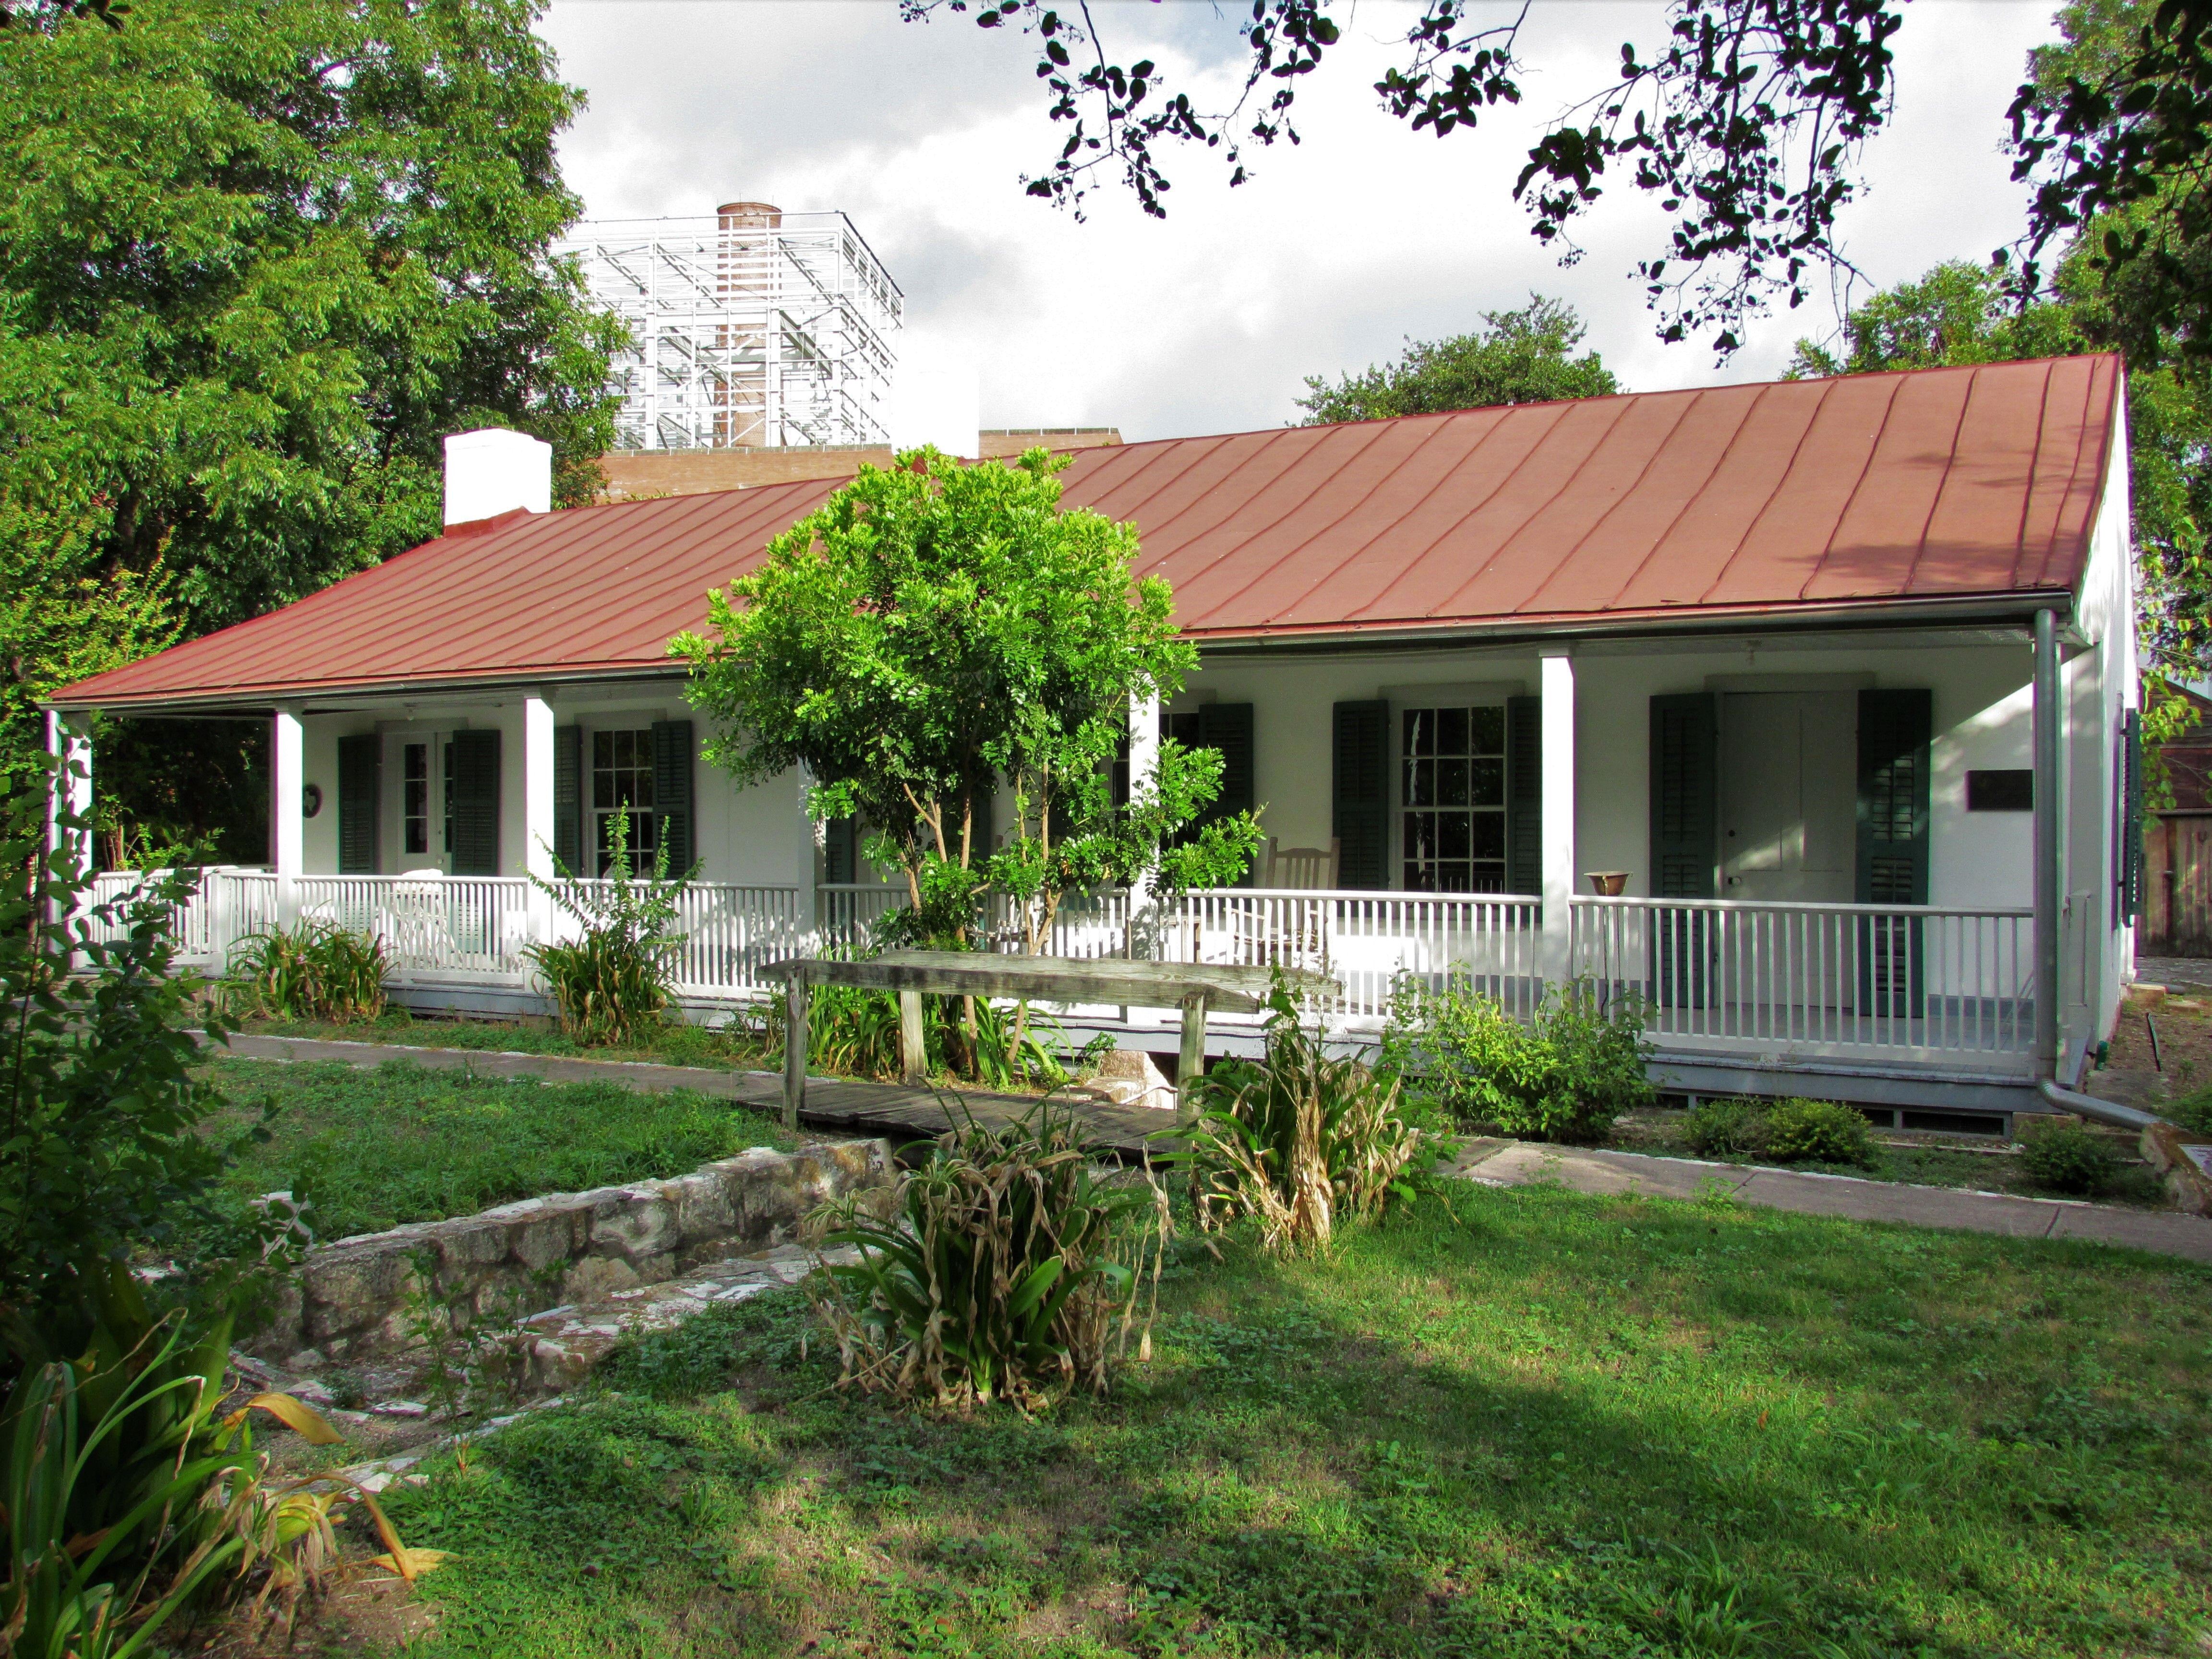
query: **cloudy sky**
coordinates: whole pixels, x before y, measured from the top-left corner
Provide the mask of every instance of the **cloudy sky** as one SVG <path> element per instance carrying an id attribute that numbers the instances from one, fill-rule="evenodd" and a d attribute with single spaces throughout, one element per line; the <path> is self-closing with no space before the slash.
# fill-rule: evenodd
<path id="1" fill-rule="evenodd" d="M 1345 41 L 1299 88 L 1300 145 L 1256 153 L 1250 182 L 1232 191 L 1209 155 L 1170 154 L 1170 216 L 1150 221 L 1116 188 L 1094 195 L 1086 223 L 1021 193 L 1019 175 L 1042 170 L 1058 145 L 1036 79 L 1034 41 L 956 17 L 902 23 L 893 0 L 554 0 L 541 28 L 591 105 L 562 146 L 565 172 L 595 219 L 703 213 L 737 197 L 850 214 L 905 291 L 910 328 L 975 362 L 985 426 L 1113 424 L 1132 439 L 1279 426 L 1308 374 L 1356 371 L 1417 339 L 1461 332 L 1536 290 L 1569 298 L 1590 324 L 1589 341 L 1632 390 L 1761 379 L 1778 374 L 1797 335 L 1833 331 L 1826 307 L 1763 320 L 1726 367 L 1699 345 L 1658 343 L 1630 268 L 1662 242 L 1663 221 L 1632 192 L 1613 192 L 1584 230 L 1585 258 L 1568 270 L 1534 242 L 1509 192 L 1520 161 L 1549 116 L 1608 80 L 1624 40 L 1651 49 L 1664 40 L 1663 7 L 1607 0 L 1535 0 L 1522 37 L 1524 103 L 1441 140 L 1389 118 L 1371 90 L 1415 10 L 1396 0 L 1364 0 L 1344 12 Z M 1847 251 L 1876 283 L 1903 281 L 1944 258 L 1980 258 L 2018 233 L 2023 203 L 1999 146 L 2027 49 L 2050 37 L 2051 0 L 1917 0 L 1898 35 L 1898 119 L 1867 155 L 1868 191 L 1846 219 Z M 1149 55 L 1201 89 L 1226 88 L 1241 61 L 1233 4 L 1118 2 L 1093 6 L 1119 62 Z"/>

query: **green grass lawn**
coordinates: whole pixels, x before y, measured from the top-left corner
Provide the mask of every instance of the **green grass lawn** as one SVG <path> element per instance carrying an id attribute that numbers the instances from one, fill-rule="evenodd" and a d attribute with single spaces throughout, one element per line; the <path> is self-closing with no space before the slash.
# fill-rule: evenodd
<path id="1" fill-rule="evenodd" d="M 459 1215 L 520 1198 L 689 1172 L 702 1163 L 755 1146 L 791 1146 L 795 1142 L 770 1115 L 737 1103 L 686 1091 L 644 1095 L 611 1084 L 550 1085 L 389 1061 L 371 1070 L 336 1063 L 283 1063 L 223 1058 L 209 1066 L 233 1106 L 210 1124 L 210 1133 L 229 1134 L 258 1118 L 261 1100 L 273 1097 L 279 1107 L 267 1143 L 252 1146 L 225 1177 L 225 1190 L 241 1200 L 282 1188 L 313 1200 L 318 1235 L 328 1238 Z"/>
<path id="2" fill-rule="evenodd" d="M 599 1395 L 526 1419 L 386 1495 L 408 1543 L 457 1552 L 417 1592 L 435 1620 L 410 1656 L 1209 1654 L 1915 1656 L 2200 1654 L 2212 1622 L 2212 1271 L 2093 1247 L 1882 1228 L 1736 1207 L 1473 1188 L 1346 1242 L 1333 1260 L 1271 1267 L 1232 1243 L 1222 1264 L 1190 1250 L 1166 1288 L 1153 1353 L 1109 1401 L 942 1419 L 842 1396 L 798 1297 L 751 1304 L 633 1349 Z"/>

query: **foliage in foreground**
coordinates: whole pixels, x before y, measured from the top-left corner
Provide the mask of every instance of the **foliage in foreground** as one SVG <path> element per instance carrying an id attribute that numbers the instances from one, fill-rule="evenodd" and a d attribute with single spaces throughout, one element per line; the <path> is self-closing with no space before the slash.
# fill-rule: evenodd
<path id="1" fill-rule="evenodd" d="M 901 1182 L 890 1215 L 874 1212 L 875 1194 L 854 1194 L 829 1211 L 823 1249 L 858 1249 L 859 1261 L 825 1266 L 815 1279 L 818 1304 L 839 1347 L 844 1385 L 940 1406 L 989 1405 L 995 1398 L 1032 1407 L 1073 1390 L 1103 1395 L 1133 1334 L 1143 1350 L 1170 1221 L 1165 1194 L 1148 1178 L 1095 1176 L 1079 1119 L 1047 1099 L 1014 1124 L 995 1128 L 970 1121 L 939 1138 L 925 1162 Z"/>
<path id="2" fill-rule="evenodd" d="M 193 872 L 173 872 L 82 916 L 70 915 L 92 884 L 74 854 L 90 840 L 90 822 L 62 810 L 58 848 L 42 853 L 44 787 L 12 797 L 0 866 L 38 875 L 0 900 L 0 1007 L 7 1010 L 5 1126 L 0 1131 L 0 1507 L 8 1547 L 0 1591 L 0 1649 L 47 1659 L 120 1659 L 149 1642 L 216 1567 L 251 1554 L 274 1571 L 298 1537 L 279 1538 L 236 1420 L 211 1421 L 228 1359 L 233 1315 L 276 1239 L 258 1240 L 216 1203 L 216 1183 L 238 1148 L 204 1133 L 219 1098 L 194 1067 L 197 978 L 173 967 L 173 909 L 192 891 Z M 154 1255 L 170 1257 L 166 1312 L 149 1310 L 133 1269 Z M 219 1008 L 205 1022 L 218 1038 L 228 1029 Z"/>
<path id="3" fill-rule="evenodd" d="M 1645 1072 L 1643 1006 L 1632 994 L 1603 997 L 1594 981 L 1581 980 L 1548 994 L 1533 1022 L 1524 1024 L 1464 980 L 1453 978 L 1435 988 L 1407 975 L 1395 990 L 1382 1043 L 1383 1065 L 1402 1078 L 1408 1095 L 1463 1125 L 1492 1127 L 1508 1135 L 1573 1142 L 1600 1139 L 1620 1114 L 1649 1103 L 1655 1097 Z"/>
<path id="4" fill-rule="evenodd" d="M 675 952 L 683 940 L 677 922 L 681 900 L 696 867 L 670 878 L 665 845 L 657 848 L 650 876 L 635 876 L 629 845 L 630 828 L 627 811 L 617 811 L 610 823 L 610 861 L 605 880 L 585 880 L 562 867 L 551 882 L 532 873 L 529 879 L 572 919 L 580 931 L 572 940 L 526 946 L 525 951 L 553 995 L 563 1030 L 585 1047 L 637 1043 L 658 1027 L 672 996 L 671 982 Z"/>
<path id="5" fill-rule="evenodd" d="M 1211 1230 L 1246 1216 L 1255 1221 L 1264 1249 L 1276 1254 L 1326 1249 L 1340 1226 L 1374 1220 L 1392 1199 L 1410 1199 L 1414 1190 L 1408 1170 L 1434 1159 L 1422 1146 L 1422 1130 L 1406 1115 L 1397 1080 L 1349 1057 L 1329 1058 L 1318 1030 L 1307 1029 L 1279 977 L 1270 998 L 1265 1057 L 1257 1062 L 1231 1058 L 1217 1064 L 1191 1090 L 1198 1116 L 1181 1134 L 1185 1146 L 1162 1159 L 1188 1171 L 1200 1224 Z"/>
<path id="6" fill-rule="evenodd" d="M 381 939 L 349 930 L 331 921 L 307 920 L 292 928 L 273 927 L 240 940 L 232 949 L 223 991 L 234 1015 L 258 1013 L 281 1018 L 317 1019 L 339 1024 L 379 1019 L 386 1009 L 385 982 L 389 969 Z"/>
<path id="7" fill-rule="evenodd" d="M 2212 1271 L 2090 1245 L 1874 1226 L 1744 1207 L 1469 1187 L 1344 1237 L 1328 1257 L 1264 1258 L 1240 1230 L 1218 1240 L 1224 1259 L 1165 1269 L 1150 1363 L 1128 1365 L 1104 1401 L 1075 1395 L 1048 1412 L 915 1413 L 833 1389 L 839 1365 L 800 1297 L 773 1296 L 709 1314 L 617 1355 L 599 1398 L 532 1415 L 392 1497 L 407 1540 L 458 1552 L 417 1593 L 436 1614 L 410 1659 L 532 1659 L 556 1653 L 763 1654 L 1346 1655 L 1346 1659 L 1559 1659 L 1569 1655 L 1748 1659 L 2039 1659 L 2189 1652 L 2212 1613 L 2198 1543 L 2212 1528 Z"/>

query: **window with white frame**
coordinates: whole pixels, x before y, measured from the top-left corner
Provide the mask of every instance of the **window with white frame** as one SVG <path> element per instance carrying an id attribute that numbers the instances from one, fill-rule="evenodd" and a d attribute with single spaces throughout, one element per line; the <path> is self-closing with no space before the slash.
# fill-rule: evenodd
<path id="1" fill-rule="evenodd" d="M 1505 711 L 1501 705 L 1405 708 L 1401 711 L 1401 854 L 1404 889 L 1412 891 L 1503 891 L 1505 884 Z"/>
<path id="2" fill-rule="evenodd" d="M 403 848 L 407 855 L 426 854 L 428 851 L 429 796 L 428 744 L 425 743 L 409 743 L 403 745 Z"/>
<path id="3" fill-rule="evenodd" d="M 658 842 L 658 821 L 653 808 L 653 743 L 650 727 L 632 730 L 598 731 L 592 733 L 592 799 L 599 875 L 606 874 L 611 860 L 612 823 L 617 812 L 626 811 L 629 819 L 629 840 L 634 872 L 649 873 Z"/>

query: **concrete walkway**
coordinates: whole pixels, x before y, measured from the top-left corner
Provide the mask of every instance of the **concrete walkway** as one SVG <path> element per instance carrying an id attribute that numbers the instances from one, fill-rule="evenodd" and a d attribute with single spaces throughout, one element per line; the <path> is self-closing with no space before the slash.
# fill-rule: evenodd
<path id="1" fill-rule="evenodd" d="M 2212 1219 L 2175 1212 L 2148 1212 L 2075 1201 L 2035 1198 L 1638 1154 L 1486 1139 L 1467 1144 L 1451 1173 L 1486 1185 L 1512 1186 L 1550 1182 L 1578 1193 L 1695 1199 L 1714 1196 L 1784 1211 L 2031 1237 L 2087 1240 L 2212 1263 Z"/>

